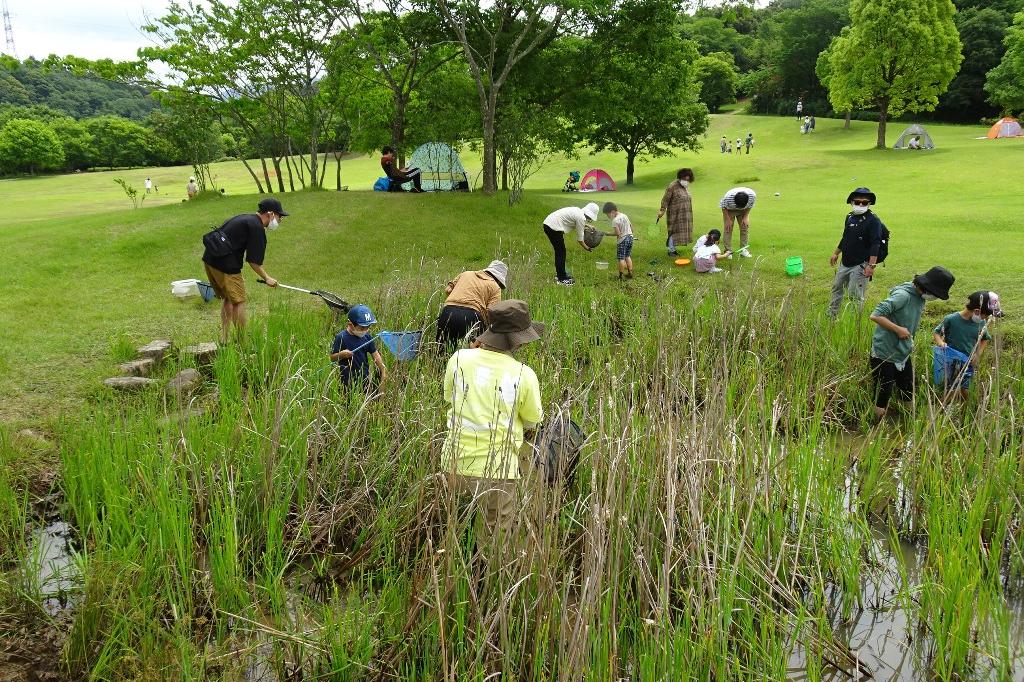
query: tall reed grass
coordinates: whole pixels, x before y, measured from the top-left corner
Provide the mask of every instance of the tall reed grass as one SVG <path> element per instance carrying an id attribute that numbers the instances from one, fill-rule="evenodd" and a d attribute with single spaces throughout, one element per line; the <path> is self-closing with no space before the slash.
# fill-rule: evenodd
<path id="1" fill-rule="evenodd" d="M 394 375 L 375 400 L 341 391 L 325 355 L 338 323 L 324 310 L 279 306 L 255 324 L 248 342 L 223 349 L 214 367 L 215 409 L 168 422 L 175 406 L 159 396 L 100 400 L 66 424 L 62 457 L 67 512 L 81 536 L 84 583 L 65 657 L 70 673 L 100 679 L 217 677 L 263 666 L 278 673 L 349 679 L 591 679 L 781 679 L 798 648 L 809 679 L 859 664 L 833 625 L 834 593 L 842 619 L 864 608 L 861 586 L 873 578 L 878 531 L 928 544 L 923 580 L 916 586 L 903 576 L 901 594 L 926 633 L 915 652 L 939 680 L 1007 675 L 1024 661 L 1009 604 L 1022 578 L 1022 423 L 1017 411 L 1024 365 L 995 346 L 971 402 L 947 404 L 924 386 L 905 413 L 875 428 L 865 421 L 871 402 L 866 382 L 869 322 L 851 315 L 835 325 L 807 306 L 798 286 L 782 300 L 764 295 L 757 282 L 728 292 L 635 282 L 621 289 L 553 290 L 523 276 L 512 293 L 529 300 L 535 317 L 548 323 L 546 338 L 519 355 L 541 378 L 546 411 L 568 410 L 589 435 L 574 484 L 560 489 L 524 485 L 519 522 L 512 533 L 476 547 L 471 508 L 446 488 L 438 451 L 446 417 L 439 379 L 444 360 L 426 353 L 410 364 L 390 364 Z M 388 329 L 429 325 L 439 303 L 427 286 L 413 280 L 381 288 L 370 302 Z M 2 510 L 18 507 L 0 479 Z"/>

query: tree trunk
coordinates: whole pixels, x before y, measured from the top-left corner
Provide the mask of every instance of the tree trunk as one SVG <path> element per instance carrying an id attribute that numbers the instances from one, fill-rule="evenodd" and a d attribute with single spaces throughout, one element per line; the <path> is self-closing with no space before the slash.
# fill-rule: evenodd
<path id="1" fill-rule="evenodd" d="M 627 151 L 626 178 L 626 185 L 634 185 L 634 176 L 636 152 L 634 151 Z"/>
<path id="2" fill-rule="evenodd" d="M 507 154 L 502 154 L 501 169 L 501 191 L 508 191 L 509 187 L 509 162 Z"/>
<path id="3" fill-rule="evenodd" d="M 310 139 L 310 187 L 313 188 L 317 187 L 319 183 L 318 162 L 319 164 L 318 143 L 317 135 L 313 134 Z"/>
<path id="4" fill-rule="evenodd" d="M 336 190 L 341 192 L 341 167 L 340 163 L 341 159 L 341 155 L 337 152 L 335 152 L 336 168 Z"/>
<path id="5" fill-rule="evenodd" d="M 396 163 L 398 168 L 404 168 L 406 161 L 404 146 L 405 120 L 405 113 L 407 105 L 407 98 L 397 91 L 394 95 L 394 117 L 392 121 L 391 138 L 391 144 L 397 151 Z"/>
<path id="6" fill-rule="evenodd" d="M 887 118 L 888 117 L 889 99 L 882 99 L 879 104 L 879 110 L 880 114 L 879 118 L 878 133 L 876 145 L 876 149 L 886 149 L 886 142 L 885 138 Z"/>
<path id="7" fill-rule="evenodd" d="M 277 177 L 278 190 L 282 194 L 286 193 L 283 177 L 281 171 L 281 161 L 282 157 L 272 156 L 271 158 Z"/>
<path id="8" fill-rule="evenodd" d="M 483 117 L 483 193 L 490 195 L 497 191 L 495 137 L 495 98 L 493 94 L 487 102 Z"/>
<path id="9" fill-rule="evenodd" d="M 261 162 L 264 173 L 266 184 L 266 193 L 268 194 L 272 193 L 272 184 L 269 173 L 269 170 L 267 166 L 265 157 L 261 157 Z M 283 193 L 283 187 L 282 190 Z"/>
<path id="10" fill-rule="evenodd" d="M 850 129 L 851 125 L 852 112 L 852 108 L 848 109 L 845 115 L 844 125 L 844 129 Z"/>
<path id="11" fill-rule="evenodd" d="M 292 160 L 290 155 L 284 156 L 284 158 L 288 176 L 290 191 L 295 192 L 294 179 L 292 169 Z"/>

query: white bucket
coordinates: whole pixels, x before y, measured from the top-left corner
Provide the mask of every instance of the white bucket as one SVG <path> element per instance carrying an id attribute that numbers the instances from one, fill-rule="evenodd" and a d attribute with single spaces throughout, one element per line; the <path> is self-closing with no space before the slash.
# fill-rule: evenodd
<path id="1" fill-rule="evenodd" d="M 200 295 L 197 279 L 185 279 L 171 282 L 171 292 L 175 297 L 182 298 Z"/>
<path id="2" fill-rule="evenodd" d="M 609 267 L 609 262 L 601 261 L 596 261 L 595 265 L 598 270 L 607 270 Z"/>

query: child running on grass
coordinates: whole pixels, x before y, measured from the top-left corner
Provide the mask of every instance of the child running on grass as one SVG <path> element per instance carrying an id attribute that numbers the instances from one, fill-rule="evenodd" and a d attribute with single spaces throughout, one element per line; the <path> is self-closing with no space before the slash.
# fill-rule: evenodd
<path id="1" fill-rule="evenodd" d="M 330 359 L 338 362 L 341 382 L 344 386 L 349 387 L 358 384 L 368 389 L 371 387 L 370 380 L 369 359 L 371 357 L 377 369 L 378 383 L 387 380 L 387 370 L 376 344 L 376 340 L 365 338 L 377 321 L 369 307 L 365 305 L 356 305 L 348 312 L 348 322 L 346 328 L 337 334 L 334 339 Z"/>
<path id="2" fill-rule="evenodd" d="M 608 202 L 603 205 L 603 211 L 612 223 L 617 241 L 616 251 L 617 255 L 619 276 L 621 280 L 623 276 L 633 279 L 633 264 L 631 255 L 634 239 L 630 220 L 627 215 L 619 211 L 614 203 Z"/>
<path id="3" fill-rule="evenodd" d="M 721 238 L 721 230 L 713 229 L 698 239 L 693 248 L 694 255 L 693 264 L 697 273 L 715 273 L 722 272 L 722 269 L 717 267 L 718 258 L 726 258 L 730 255 L 731 251 L 722 252 L 718 243 Z"/>
<path id="4" fill-rule="evenodd" d="M 987 328 L 990 317 L 1003 317 L 998 294 L 990 291 L 977 291 L 970 294 L 963 310 L 946 316 L 933 330 L 934 344 L 942 348 L 949 347 L 965 356 L 971 373 L 977 370 L 978 359 L 991 338 Z M 965 372 L 946 377 L 947 386 L 958 386 L 962 397 L 967 397 L 971 377 Z"/>

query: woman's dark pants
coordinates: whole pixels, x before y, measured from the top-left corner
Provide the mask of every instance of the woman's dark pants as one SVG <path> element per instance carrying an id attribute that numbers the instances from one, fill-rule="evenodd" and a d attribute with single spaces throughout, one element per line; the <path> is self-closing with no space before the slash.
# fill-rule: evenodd
<path id="1" fill-rule="evenodd" d="M 566 257 L 566 248 L 563 232 L 553 230 L 544 224 L 544 231 L 552 245 L 554 252 L 556 272 L 557 280 L 562 281 L 569 279 L 565 269 Z"/>
<path id="2" fill-rule="evenodd" d="M 470 333 L 476 325 L 483 326 L 480 315 L 473 309 L 461 306 L 446 305 L 442 309 L 437 320 L 436 342 L 452 353 L 457 347 Z"/>

